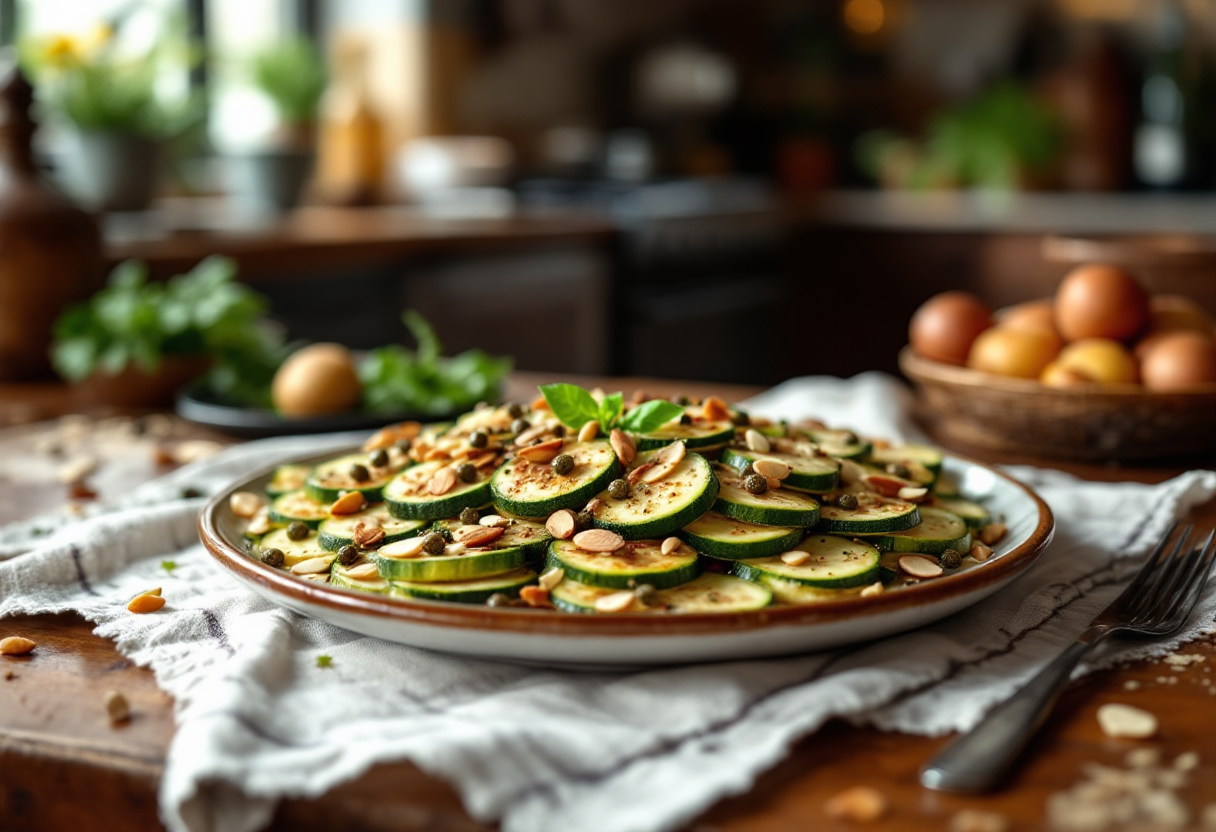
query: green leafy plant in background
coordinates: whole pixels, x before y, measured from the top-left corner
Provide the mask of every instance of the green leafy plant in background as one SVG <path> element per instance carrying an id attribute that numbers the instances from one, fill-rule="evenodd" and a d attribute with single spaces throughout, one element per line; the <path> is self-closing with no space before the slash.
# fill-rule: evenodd
<path id="1" fill-rule="evenodd" d="M 663 400 L 653 400 L 645 402 L 623 413 L 623 396 L 620 392 L 604 396 L 599 401 L 588 391 L 576 385 L 563 383 L 540 386 L 541 392 L 554 415 L 566 426 L 577 431 L 588 422 L 596 421 L 605 435 L 615 427 L 634 433 L 649 433 L 682 416 L 686 412 L 679 405 Z"/>
<path id="2" fill-rule="evenodd" d="M 191 93 L 167 97 L 158 88 L 157 78 L 172 67 L 183 68 L 194 64 L 201 58 L 185 34 L 183 21 L 173 17 L 167 18 L 162 35 L 151 48 L 135 54 L 120 48 L 117 34 L 131 12 L 140 7 L 134 3 L 110 22 L 97 24 L 87 36 L 59 33 L 21 39 L 18 49 L 21 65 L 34 81 L 41 99 L 83 131 L 107 131 L 125 133 L 159 140 L 179 135 L 200 121 L 205 110 L 201 96 Z"/>
<path id="3" fill-rule="evenodd" d="M 86 302 L 69 307 L 55 323 L 52 361 L 57 371 L 68 381 L 79 382 L 98 372 L 114 375 L 133 365 L 152 374 L 164 359 L 173 356 L 210 358 L 211 365 L 207 380 L 212 390 L 231 400 L 268 406 L 271 379 L 286 353 L 281 336 L 263 318 L 268 304 L 262 296 L 235 280 L 237 270 L 234 261 L 215 255 L 200 262 L 193 270 L 162 283 L 148 281 L 146 267 L 138 261 L 127 261 L 114 268 L 105 287 Z"/>
<path id="4" fill-rule="evenodd" d="M 323 57 L 315 44 L 305 38 L 278 42 L 255 56 L 252 67 L 252 78 L 257 88 L 270 98 L 283 122 L 292 125 L 305 124 L 315 120 L 321 99 L 328 83 L 328 74 Z"/>
<path id="5" fill-rule="evenodd" d="M 479 350 L 470 350 L 448 358 L 442 358 L 442 346 L 432 326 L 415 310 L 407 310 L 402 319 L 418 345 L 414 351 L 397 344 L 371 350 L 359 364 L 359 374 L 364 390 L 364 404 L 367 410 L 385 412 L 408 412 L 439 415 L 451 413 L 468 408 L 480 401 L 492 401 L 499 397 L 502 382 L 511 369 L 513 361 L 505 357 L 495 358 Z"/>
<path id="6" fill-rule="evenodd" d="M 1009 190 L 1024 185 L 1028 177 L 1045 171 L 1056 161 L 1063 145 L 1063 131 L 1057 117 L 1020 84 L 1006 82 L 994 86 L 972 100 L 938 114 L 929 122 L 923 142 L 889 131 L 874 131 L 860 137 L 855 148 L 861 167 L 884 185 L 915 189 L 954 187 L 979 187 Z"/>

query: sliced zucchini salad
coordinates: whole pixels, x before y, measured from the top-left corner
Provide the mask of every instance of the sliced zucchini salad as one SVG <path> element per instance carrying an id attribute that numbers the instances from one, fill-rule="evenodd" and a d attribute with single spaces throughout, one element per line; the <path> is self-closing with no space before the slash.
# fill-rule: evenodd
<path id="1" fill-rule="evenodd" d="M 380 595 L 499 606 L 541 607 L 575 613 L 687 613 L 748 611 L 768 606 L 821 603 L 846 596 L 879 594 L 889 586 L 931 579 L 988 558 L 1006 530 L 982 505 L 964 498 L 943 470 L 942 452 L 924 445 L 891 443 L 811 421 L 793 424 L 752 417 L 718 399 L 665 401 L 592 393 L 572 385 L 546 385 L 533 405 L 482 406 L 448 424 L 392 424 L 370 437 L 361 450 L 310 465 L 286 464 L 273 471 L 264 496 L 241 491 L 231 497 L 232 512 L 247 521 L 245 536 L 251 558 L 304 579 Z"/>

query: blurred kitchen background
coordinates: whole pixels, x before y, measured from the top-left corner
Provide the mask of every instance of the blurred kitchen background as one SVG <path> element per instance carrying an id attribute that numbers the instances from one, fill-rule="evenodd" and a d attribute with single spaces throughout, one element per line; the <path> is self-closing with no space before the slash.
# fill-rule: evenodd
<path id="1" fill-rule="evenodd" d="M 231 256 L 292 337 L 366 348 L 406 339 L 400 310 L 417 308 L 433 323 L 449 353 L 473 347 L 513 356 L 520 370 L 664 376 L 768 384 L 798 374 L 894 370 L 910 313 L 924 299 L 946 288 L 971 288 L 995 306 L 1048 295 L 1071 264 L 1093 260 L 1121 261 L 1155 290 L 1184 292 L 1216 314 L 1216 0 L 338 0 L 0 0 L 0 41 L 17 54 L 35 88 L 36 162 L 100 221 L 104 270 L 130 257 L 144 260 L 153 278 L 168 278 L 215 252 Z"/>

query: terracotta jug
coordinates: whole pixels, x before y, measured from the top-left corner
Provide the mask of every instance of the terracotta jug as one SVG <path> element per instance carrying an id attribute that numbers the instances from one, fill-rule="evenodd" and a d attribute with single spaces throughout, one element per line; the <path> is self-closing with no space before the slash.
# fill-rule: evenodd
<path id="1" fill-rule="evenodd" d="M 15 64 L 0 67 L 0 381 L 36 380 L 53 376 L 48 356 L 53 322 L 68 303 L 86 298 L 101 285 L 101 240 L 95 221 L 52 187 L 39 172 L 32 157 L 31 140 L 36 126 L 29 113 L 33 89 Z"/>

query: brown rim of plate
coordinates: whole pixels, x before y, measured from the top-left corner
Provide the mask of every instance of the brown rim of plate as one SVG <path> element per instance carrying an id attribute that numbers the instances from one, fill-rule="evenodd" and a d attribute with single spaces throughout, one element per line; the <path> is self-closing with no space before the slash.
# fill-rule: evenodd
<path id="1" fill-rule="evenodd" d="M 465 629 L 486 629 L 556 636 L 694 636 L 841 621 L 864 615 L 890 613 L 963 595 L 1015 577 L 1036 562 L 1054 535 L 1054 518 L 1047 504 L 1031 489 L 1014 478 L 974 460 L 949 453 L 950 457 L 982 468 L 1022 490 L 1038 506 L 1039 522 L 1028 538 L 1014 549 L 974 568 L 869 597 L 854 596 L 813 605 L 771 607 L 747 612 L 725 613 L 641 614 L 633 613 L 585 614 L 526 608 L 501 608 L 432 600 L 393 598 L 314 583 L 262 565 L 220 534 L 216 518 L 234 491 L 249 490 L 249 484 L 268 477 L 277 465 L 235 484 L 211 499 L 200 514 L 199 527 L 201 542 L 222 566 L 240 578 L 294 601 L 319 605 L 348 614 L 371 615 L 418 625 Z"/>

